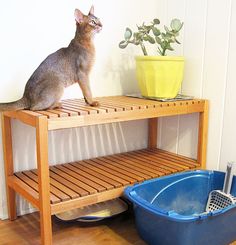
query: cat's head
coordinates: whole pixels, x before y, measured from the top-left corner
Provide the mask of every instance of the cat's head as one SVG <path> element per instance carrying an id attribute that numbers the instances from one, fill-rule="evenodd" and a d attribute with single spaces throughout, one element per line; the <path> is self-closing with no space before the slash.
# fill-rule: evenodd
<path id="1" fill-rule="evenodd" d="M 74 14 L 77 25 L 78 26 L 87 34 L 91 34 L 92 35 L 99 32 L 102 28 L 102 24 L 99 19 L 95 16 L 94 15 L 94 7 L 92 6 L 88 14 L 89 15 L 84 15 L 79 9 L 75 9 L 75 13 Z"/>

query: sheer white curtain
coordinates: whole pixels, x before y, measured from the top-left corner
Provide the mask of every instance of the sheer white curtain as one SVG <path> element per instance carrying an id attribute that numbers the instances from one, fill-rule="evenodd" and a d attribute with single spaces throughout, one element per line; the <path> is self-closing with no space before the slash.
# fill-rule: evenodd
<path id="1" fill-rule="evenodd" d="M 112 154 L 137 149 L 145 148 L 147 145 L 147 123 L 145 119 L 138 122 L 130 122 L 101 125 L 54 131 L 49 131 L 49 161 L 50 165 L 80 160 L 98 156 Z M 12 125 L 13 149 L 15 171 L 19 171 L 36 168 L 35 133 L 35 129 L 13 119 Z M 6 218 L 7 216 L 4 176 L 3 172 L 3 160 L 1 155 L 0 162 L 1 168 L 0 203 L 0 218 Z M 33 211 L 33 207 L 26 201 L 18 196 L 17 199 L 18 214 L 21 215 Z"/>

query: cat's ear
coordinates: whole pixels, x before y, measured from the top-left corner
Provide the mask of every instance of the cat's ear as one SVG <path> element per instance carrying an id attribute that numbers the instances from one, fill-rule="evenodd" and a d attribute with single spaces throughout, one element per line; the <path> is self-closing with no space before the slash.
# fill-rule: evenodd
<path id="1" fill-rule="evenodd" d="M 92 5 L 89 12 L 89 15 L 94 15 L 94 6 Z"/>
<path id="2" fill-rule="evenodd" d="M 74 16 L 76 21 L 79 23 L 83 22 L 84 15 L 83 14 L 79 9 L 75 9 Z"/>

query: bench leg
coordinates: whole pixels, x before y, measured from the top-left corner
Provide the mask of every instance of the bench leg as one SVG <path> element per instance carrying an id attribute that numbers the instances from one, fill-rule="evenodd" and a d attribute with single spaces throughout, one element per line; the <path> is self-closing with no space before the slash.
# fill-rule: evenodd
<path id="1" fill-rule="evenodd" d="M 11 118 L 6 116 L 3 113 L 2 118 L 2 131 L 4 160 L 5 168 L 6 187 L 7 199 L 8 211 L 8 215 L 10 220 L 14 220 L 17 218 L 16 207 L 16 196 L 15 191 L 11 188 L 9 186 L 8 181 L 8 177 L 14 175 L 13 156 L 12 147 L 12 143 L 11 122 Z"/>
<path id="2" fill-rule="evenodd" d="M 199 123 L 198 142 L 198 147 L 197 160 L 201 167 L 201 169 L 206 169 L 206 157 L 207 145 L 208 127 L 208 101 L 205 101 L 205 107 L 203 112 L 200 112 L 199 119 Z"/>
<path id="3" fill-rule="evenodd" d="M 41 244 L 46 245 L 52 245 L 52 229 L 51 216 L 50 193 L 50 180 L 49 176 L 48 153 L 48 132 L 47 117 L 38 117 L 36 125 L 37 159 L 38 173 L 39 191 L 39 195 L 40 209 L 39 207 L 40 214 L 40 218 L 41 240 Z"/>
<path id="4" fill-rule="evenodd" d="M 158 122 L 158 118 L 151 118 L 149 119 L 148 120 L 148 148 L 157 148 L 157 130 Z"/>

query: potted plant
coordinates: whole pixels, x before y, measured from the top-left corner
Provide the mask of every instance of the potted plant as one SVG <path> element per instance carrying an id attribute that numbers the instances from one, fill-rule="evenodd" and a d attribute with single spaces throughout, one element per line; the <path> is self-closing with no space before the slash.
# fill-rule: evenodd
<path id="1" fill-rule="evenodd" d="M 167 56 L 167 51 L 173 51 L 172 43 L 180 44 L 177 38 L 182 27 L 183 27 L 183 23 L 178 19 L 173 19 L 170 24 L 170 27 L 164 26 L 164 31 L 162 31 L 157 27 L 160 23 L 159 19 L 154 19 L 151 23 L 147 25 L 144 22 L 141 26 L 137 26 L 138 30 L 137 32 L 132 32 L 130 28 L 126 28 L 124 35 L 124 40 L 119 43 L 119 47 L 123 49 L 127 47 L 130 43 L 141 47 L 144 56 L 136 56 L 136 70 L 138 82 L 142 96 L 147 97 L 174 98 L 178 93 L 183 79 L 184 61 L 184 57 Z M 146 41 L 148 43 L 157 45 L 157 52 L 160 56 L 148 56 L 147 50 L 145 46 Z"/>

